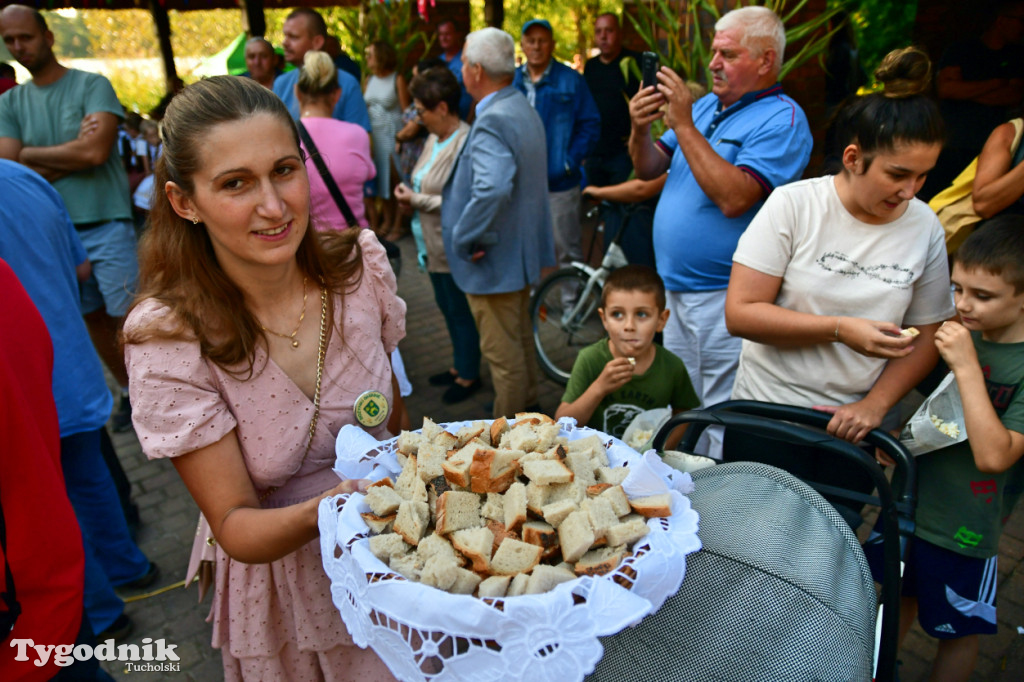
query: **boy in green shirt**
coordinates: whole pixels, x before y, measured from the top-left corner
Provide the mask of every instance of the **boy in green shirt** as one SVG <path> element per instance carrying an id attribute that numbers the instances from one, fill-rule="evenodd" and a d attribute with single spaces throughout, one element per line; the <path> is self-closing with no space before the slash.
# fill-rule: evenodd
<path id="1" fill-rule="evenodd" d="M 675 413 L 696 407 L 699 403 L 684 365 L 678 357 L 654 342 L 655 334 L 663 330 L 670 313 L 666 308 L 664 282 L 654 269 L 640 265 L 629 265 L 611 272 L 602 291 L 602 307 L 598 310 L 609 337 L 580 350 L 555 417 L 574 417 L 577 422 L 619 438 L 636 415 L 644 411 L 670 405 Z"/>
<path id="2" fill-rule="evenodd" d="M 901 608 L 901 641 L 916 617 L 925 631 L 940 641 L 930 680 L 967 680 L 973 671 L 978 653 L 978 634 L 996 634 L 996 567 L 999 535 L 1022 491 L 1024 466 L 1019 465 L 1024 446 L 1024 216 L 1004 216 L 991 220 L 971 235 L 955 255 L 951 278 L 960 322 L 946 321 L 935 334 L 935 345 L 953 373 L 962 398 L 964 424 L 970 440 L 918 457 L 919 495 L 915 536 L 907 562 Z"/>

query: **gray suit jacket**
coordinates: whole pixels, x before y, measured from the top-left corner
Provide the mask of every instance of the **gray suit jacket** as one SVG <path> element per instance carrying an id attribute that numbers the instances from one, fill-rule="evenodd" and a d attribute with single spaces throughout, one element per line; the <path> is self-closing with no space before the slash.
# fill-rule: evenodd
<path id="1" fill-rule="evenodd" d="M 511 85 L 497 92 L 474 123 L 454 169 L 444 189 L 441 209 L 442 235 L 451 273 L 456 283 L 465 293 L 482 295 L 519 291 L 538 279 L 541 268 L 555 264 L 553 234 L 548 200 L 546 138 L 542 121 L 523 95 Z M 472 252 L 483 250 L 485 255 L 473 263 Z"/>

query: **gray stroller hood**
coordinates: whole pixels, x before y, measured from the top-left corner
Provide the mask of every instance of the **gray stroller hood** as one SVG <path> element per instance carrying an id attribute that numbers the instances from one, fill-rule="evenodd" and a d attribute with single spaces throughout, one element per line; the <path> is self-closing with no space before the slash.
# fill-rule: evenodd
<path id="1" fill-rule="evenodd" d="M 832 506 L 806 484 L 780 469 L 758 463 L 740 462 L 709 467 L 692 475 L 697 489 L 689 496 L 700 517 L 701 552 L 689 555 L 681 591 L 667 600 L 660 610 L 634 627 L 602 640 L 606 652 L 590 679 L 620 682 L 624 680 L 683 680 L 697 682 L 865 681 L 871 679 L 876 605 L 875 585 L 856 537 Z"/>

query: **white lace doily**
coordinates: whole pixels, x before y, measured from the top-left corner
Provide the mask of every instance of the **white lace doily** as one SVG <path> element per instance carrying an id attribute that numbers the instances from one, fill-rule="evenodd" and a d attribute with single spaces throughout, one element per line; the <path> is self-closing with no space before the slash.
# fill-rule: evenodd
<path id="1" fill-rule="evenodd" d="M 319 506 L 319 526 L 324 567 L 332 582 L 332 598 L 357 646 L 371 646 L 398 679 L 409 681 L 486 680 L 524 680 L 544 682 L 579 680 L 592 671 L 604 651 L 598 639 L 639 622 L 679 589 L 685 573 L 685 555 L 699 549 L 698 516 L 683 493 L 693 491 L 691 478 L 663 464 L 652 450 L 642 456 L 618 440 L 599 433 L 609 445 L 608 456 L 613 465 L 628 464 L 632 471 L 622 486 L 630 497 L 669 492 L 672 497 L 672 516 L 647 520 L 652 531 L 633 546 L 633 554 L 609 575 L 571 580 L 544 594 L 485 600 L 466 595 L 455 595 L 403 578 L 369 551 L 368 529 L 359 514 L 369 511 L 361 493 L 324 499 Z M 345 477 L 363 477 L 375 480 L 400 472 L 395 452 L 396 439 L 378 443 L 359 428 L 345 426 L 338 435 L 336 470 Z M 573 420 L 560 420 L 561 434 L 573 440 L 600 432 L 574 426 Z M 472 422 L 459 422 L 444 425 L 451 433 Z"/>

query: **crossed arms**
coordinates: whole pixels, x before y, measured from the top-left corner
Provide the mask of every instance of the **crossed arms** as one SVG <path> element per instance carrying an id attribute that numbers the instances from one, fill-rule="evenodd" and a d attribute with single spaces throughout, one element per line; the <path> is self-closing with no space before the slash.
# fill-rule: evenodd
<path id="1" fill-rule="evenodd" d="M 101 165 L 107 161 L 117 136 L 118 117 L 111 112 L 95 112 L 86 115 L 83 119 L 77 137 L 57 145 L 36 147 L 23 145 L 20 139 L 8 137 L 0 137 L 0 157 L 20 163 L 34 170 L 51 182 L 70 173 L 88 169 Z"/>

